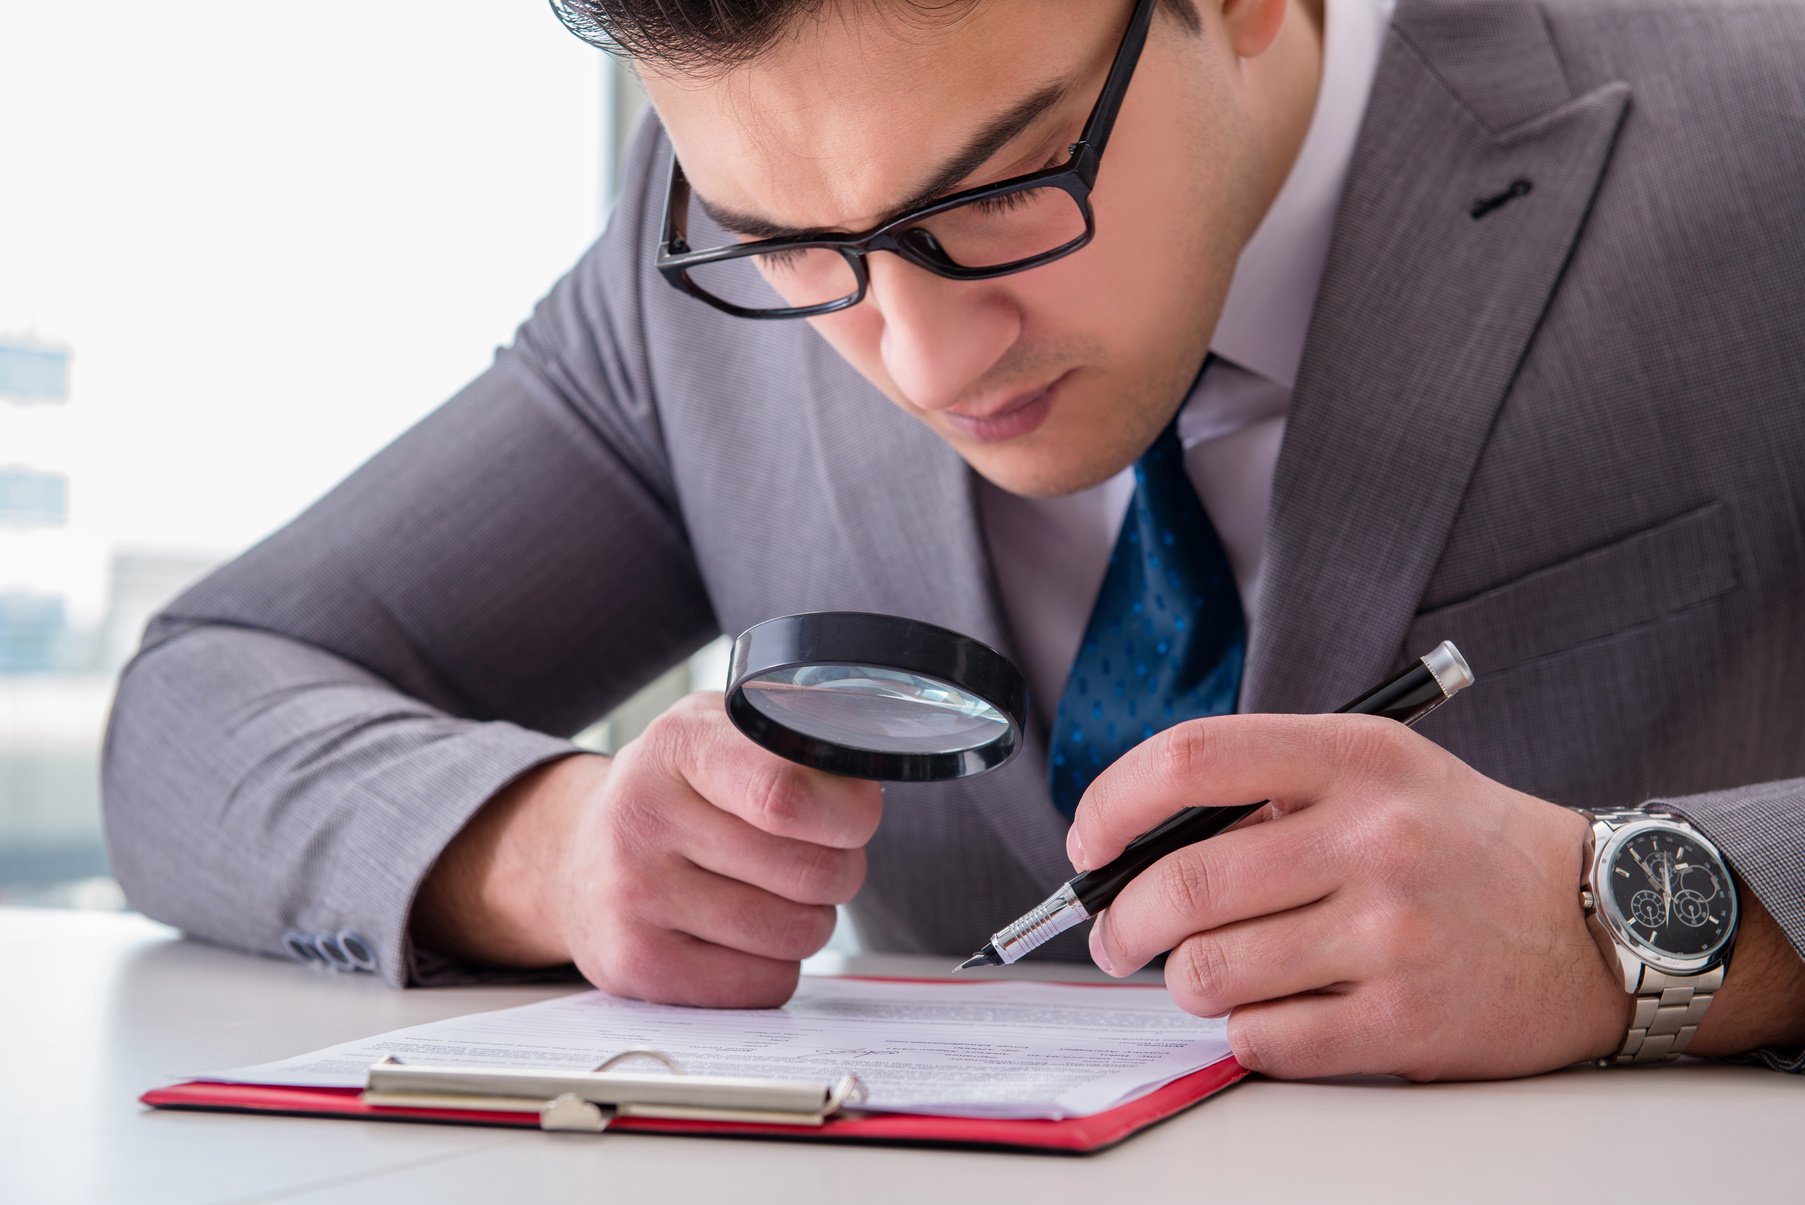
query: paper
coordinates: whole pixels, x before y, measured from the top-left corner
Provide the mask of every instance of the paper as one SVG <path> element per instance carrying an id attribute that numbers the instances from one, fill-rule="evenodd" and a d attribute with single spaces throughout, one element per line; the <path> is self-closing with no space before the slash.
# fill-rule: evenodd
<path id="1" fill-rule="evenodd" d="M 220 1082 L 362 1088 L 368 1067 L 387 1055 L 420 1064 L 584 1071 L 626 1048 L 644 1046 L 663 1051 L 693 1074 L 831 1081 L 850 1071 L 866 1084 L 866 1109 L 956 1116 L 1057 1119 L 1100 1112 L 1230 1056 L 1224 1019 L 1191 1017 L 1173 1004 L 1163 987 L 1066 985 L 1018 981 L 924 983 L 805 977 L 788 1005 L 773 1010 L 715 1010 L 653 1005 L 590 991 L 535 1004 L 420 1025 L 277 1062 L 201 1077 Z"/>

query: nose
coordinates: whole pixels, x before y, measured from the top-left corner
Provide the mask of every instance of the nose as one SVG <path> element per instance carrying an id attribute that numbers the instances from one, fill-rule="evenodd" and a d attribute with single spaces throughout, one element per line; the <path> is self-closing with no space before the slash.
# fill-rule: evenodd
<path id="1" fill-rule="evenodd" d="M 880 354 L 888 375 L 909 402 L 922 409 L 941 410 L 959 401 L 1017 340 L 1021 329 L 1021 314 L 1006 294 L 984 282 L 957 281 L 941 277 L 891 254 L 881 252 L 869 259 L 870 291 L 866 301 L 882 315 Z"/>

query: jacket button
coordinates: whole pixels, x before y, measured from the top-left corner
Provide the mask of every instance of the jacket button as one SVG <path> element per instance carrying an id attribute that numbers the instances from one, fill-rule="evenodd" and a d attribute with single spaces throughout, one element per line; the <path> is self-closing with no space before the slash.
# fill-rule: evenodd
<path id="1" fill-rule="evenodd" d="M 300 963 L 311 964 L 323 961 L 323 956 L 308 935 L 291 928 L 282 936 L 282 945 L 292 959 Z"/>
<path id="2" fill-rule="evenodd" d="M 340 945 L 336 934 L 330 931 L 324 931 L 314 935 L 313 941 L 320 952 L 325 962 L 335 970 L 342 971 L 352 969 L 352 965 L 347 955 Z"/>
<path id="3" fill-rule="evenodd" d="M 350 929 L 341 929 L 336 936 L 339 948 L 344 952 L 353 968 L 360 971 L 375 972 L 378 968 L 378 963 L 373 949 L 368 941 L 359 933 Z"/>

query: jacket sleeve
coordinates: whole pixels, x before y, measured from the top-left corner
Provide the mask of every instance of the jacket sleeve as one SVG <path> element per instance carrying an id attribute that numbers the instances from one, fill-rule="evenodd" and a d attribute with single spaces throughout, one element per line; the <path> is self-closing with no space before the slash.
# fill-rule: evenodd
<path id="1" fill-rule="evenodd" d="M 285 527 L 196 585 L 155 618 L 119 683 L 103 751 L 103 807 L 112 866 L 132 905 L 201 939 L 271 955 L 348 931 L 361 938 L 388 983 L 415 984 L 482 977 L 411 946 L 407 920 L 416 890 L 446 845 L 490 796 L 531 767 L 577 751 L 567 738 L 717 631 L 684 531 L 665 459 L 639 320 L 650 240 L 644 189 L 629 187 L 604 236 L 543 301 L 488 370 Z M 626 179 L 646 181 L 660 145 L 649 123 L 635 144 Z"/>
<path id="2" fill-rule="evenodd" d="M 1805 959 L 1805 779 L 1793 779 L 1699 795 L 1659 800 L 1648 805 L 1648 810 L 1670 812 L 1689 821 L 1718 847 L 1745 889 L 1752 892 L 1782 930 L 1795 953 Z M 1805 1072 L 1805 1049 L 1787 1050 L 1769 1048 L 1754 1053 L 1752 1058 L 1776 1069 L 1796 1073 Z"/>

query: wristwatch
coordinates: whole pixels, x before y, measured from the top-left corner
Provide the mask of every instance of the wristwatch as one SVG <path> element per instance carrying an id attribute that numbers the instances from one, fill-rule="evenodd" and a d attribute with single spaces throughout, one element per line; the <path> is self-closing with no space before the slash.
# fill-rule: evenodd
<path id="1" fill-rule="evenodd" d="M 1621 971 L 1625 989 L 1636 1001 L 1625 1041 L 1614 1055 L 1598 1060 L 1600 1066 L 1666 1061 L 1683 1053 L 1724 977 L 1739 919 L 1736 886 L 1719 852 L 1700 832 L 1678 817 L 1633 811 L 1592 812 L 1589 872 L 1580 892 L 1582 908 L 1609 962 Z"/>

